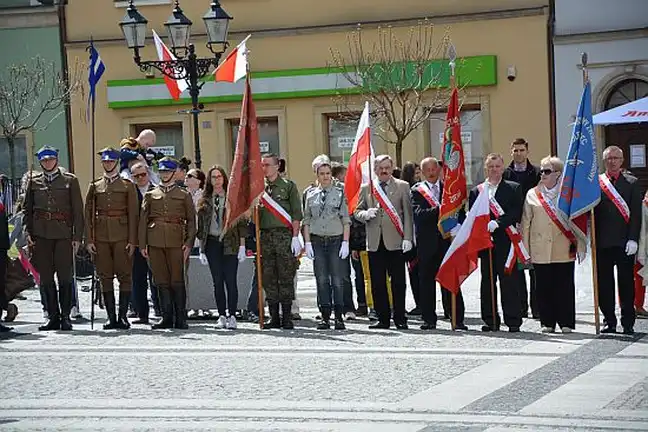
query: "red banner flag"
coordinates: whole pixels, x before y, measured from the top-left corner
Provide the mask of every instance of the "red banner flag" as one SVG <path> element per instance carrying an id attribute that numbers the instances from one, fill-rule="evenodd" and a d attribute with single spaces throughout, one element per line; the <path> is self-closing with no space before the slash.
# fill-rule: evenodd
<path id="1" fill-rule="evenodd" d="M 440 209 L 438 226 L 441 233 L 446 237 L 450 236 L 450 232 L 458 223 L 458 212 L 465 204 L 467 197 L 467 187 L 464 155 L 461 138 L 461 130 L 458 93 L 456 86 L 452 91 L 451 100 L 448 109 L 442 152 L 443 170 L 443 191 Z"/>
<path id="2" fill-rule="evenodd" d="M 256 112 L 252 97 L 249 73 L 246 80 L 235 152 L 234 158 L 227 191 L 224 233 L 236 224 L 241 217 L 252 207 L 264 192 L 264 176 L 261 164 L 261 156 Z"/>

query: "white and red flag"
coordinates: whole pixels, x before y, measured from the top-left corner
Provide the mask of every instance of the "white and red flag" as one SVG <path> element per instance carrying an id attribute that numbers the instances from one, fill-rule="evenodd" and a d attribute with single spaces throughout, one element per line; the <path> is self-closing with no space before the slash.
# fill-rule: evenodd
<path id="1" fill-rule="evenodd" d="M 165 83 L 170 93 L 171 97 L 175 100 L 179 100 L 181 93 L 185 91 L 188 87 L 187 81 L 182 78 L 173 78 L 180 76 L 181 71 L 172 69 L 169 67 L 168 73 L 163 74 Z M 159 61 L 175 61 L 176 57 L 163 42 L 154 29 L 153 31 L 153 35 Z M 171 75 L 175 77 L 166 76 L 168 75 Z"/>
<path id="2" fill-rule="evenodd" d="M 371 171 L 373 167 L 375 156 L 371 141 L 371 133 L 369 111 L 369 104 L 367 101 L 360 119 L 349 162 L 344 184 L 345 193 L 348 203 L 349 212 L 353 213 L 357 206 L 362 185 L 371 183 Z"/>
<path id="3" fill-rule="evenodd" d="M 234 83 L 246 76 L 248 67 L 247 52 L 246 41 L 252 36 L 248 35 L 235 49 L 231 51 L 224 61 L 217 67 L 214 73 L 215 81 Z"/>
<path id="4" fill-rule="evenodd" d="M 437 274 L 436 280 L 440 283 L 442 287 L 455 294 L 459 292 L 461 285 L 478 266 L 478 252 L 492 247 L 492 242 L 487 227 L 490 217 L 488 189 L 484 187 L 466 217 L 444 258 Z"/>

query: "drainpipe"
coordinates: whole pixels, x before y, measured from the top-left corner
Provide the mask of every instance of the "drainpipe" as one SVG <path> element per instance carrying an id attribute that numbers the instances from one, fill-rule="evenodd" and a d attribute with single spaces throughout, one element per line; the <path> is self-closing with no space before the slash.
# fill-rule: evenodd
<path id="1" fill-rule="evenodd" d="M 554 36 L 555 34 L 555 0 L 549 0 L 549 14 L 547 24 L 547 42 L 548 64 L 549 101 L 550 129 L 551 154 L 557 156 L 557 139 L 556 116 L 555 74 Z"/>
<path id="2" fill-rule="evenodd" d="M 68 83 L 68 65 L 66 45 L 67 40 L 66 17 L 65 5 L 67 4 L 67 0 L 59 0 L 57 6 L 57 10 L 59 29 L 59 39 L 61 54 L 61 66 L 66 86 Z M 72 173 L 74 170 L 74 158 L 72 132 L 72 119 L 70 102 L 69 101 L 64 104 L 67 141 L 67 147 L 69 158 L 69 164 L 68 168 Z"/>

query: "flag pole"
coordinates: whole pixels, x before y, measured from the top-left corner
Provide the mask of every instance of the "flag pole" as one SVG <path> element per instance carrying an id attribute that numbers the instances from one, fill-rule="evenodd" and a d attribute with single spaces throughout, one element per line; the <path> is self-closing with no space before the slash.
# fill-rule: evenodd
<path id="1" fill-rule="evenodd" d="M 596 228 L 594 207 L 590 210 L 591 220 L 590 239 L 592 258 L 592 270 L 593 292 L 595 331 L 597 335 L 600 334 L 600 323 L 599 300 L 599 291 L 597 273 L 597 256 L 596 237 L 595 232 Z M 588 59 L 587 53 L 582 53 L 581 56 L 583 86 L 585 86 L 589 80 L 587 67 Z"/>
<path id="2" fill-rule="evenodd" d="M 259 205 L 254 206 L 254 222 L 255 226 L 256 248 L 256 263 L 258 298 L 258 311 L 259 325 L 260 329 L 264 329 L 264 300 L 263 289 L 262 270 L 261 253 L 260 222 Z"/>
<path id="3" fill-rule="evenodd" d="M 455 90 L 456 85 L 455 70 L 456 62 L 455 64 L 456 56 L 456 52 L 453 46 L 451 44 L 451 49 L 449 50 L 450 60 L 449 64 L 451 73 L 450 76 L 450 86 L 451 92 Z M 452 292 L 451 297 L 451 328 L 453 331 L 456 330 L 457 308 L 457 294 L 454 292 Z M 458 288 L 461 289 L 461 287 Z"/>
<path id="4" fill-rule="evenodd" d="M 90 155 L 91 161 L 91 174 L 90 179 L 93 185 L 95 174 L 95 160 L 96 136 L 95 113 L 96 87 L 95 89 L 91 89 L 90 95 L 91 109 L 91 147 Z M 88 254 L 93 265 L 93 270 L 91 282 L 91 300 L 90 321 L 91 329 L 94 329 L 95 309 L 95 303 L 97 300 L 98 290 L 95 286 L 97 283 L 95 275 L 95 258 L 92 254 Z M 93 192 L 92 213 L 93 222 L 90 232 L 90 242 L 94 243 L 95 211 L 96 202 Z M 91 48 L 94 48 L 93 42 L 93 38 L 91 35 L 90 44 Z M 96 83 L 90 85 L 96 86 Z"/>

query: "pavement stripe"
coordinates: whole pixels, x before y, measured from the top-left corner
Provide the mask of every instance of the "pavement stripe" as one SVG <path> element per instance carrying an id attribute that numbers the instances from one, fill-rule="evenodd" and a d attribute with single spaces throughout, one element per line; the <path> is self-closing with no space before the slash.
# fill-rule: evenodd
<path id="1" fill-rule="evenodd" d="M 602 409 L 616 398 L 648 376 L 648 365 L 645 360 L 615 358 L 607 360 L 581 375 L 575 378 L 561 387 L 519 411 L 523 414 L 554 413 L 576 414 L 596 412 Z"/>
<path id="2" fill-rule="evenodd" d="M 602 336 L 538 369 L 528 375 L 501 388 L 465 407 L 463 411 L 484 411 L 517 412 L 554 391 L 571 380 L 593 368 L 607 359 L 615 355 L 643 337 L 643 334 L 637 334 L 633 337 L 608 337 Z"/>
<path id="3" fill-rule="evenodd" d="M 342 426 L 350 422 L 362 423 L 375 426 L 397 423 L 401 425 L 415 424 L 418 428 L 425 424 L 440 427 L 445 424 L 480 425 L 489 426 L 504 425 L 558 427 L 570 428 L 578 430 L 590 430 L 595 428 L 616 431 L 645 431 L 645 419 L 629 420 L 621 419 L 599 418 L 505 415 L 492 414 L 440 413 L 424 413 L 361 411 L 303 411 L 296 409 L 270 411 L 251 409 L 237 411 L 213 409 L 144 409 L 135 405 L 130 409 L 110 409 L 79 408 L 31 410 L 27 409 L 3 409 L 0 418 L 15 420 L 28 419 L 32 421 L 45 420 L 50 427 L 67 419 L 80 419 L 74 423 L 88 422 L 94 418 L 109 422 L 121 421 L 131 426 L 136 421 L 163 422 L 167 420 L 190 419 L 192 427 L 204 422 L 216 425 L 228 422 L 239 425 L 243 422 L 276 421 L 297 423 L 302 426 L 301 430 L 309 430 L 302 424 L 307 423 L 319 424 L 327 422 Z"/>
<path id="4" fill-rule="evenodd" d="M 399 405 L 415 409 L 431 409 L 443 411 L 457 411 L 496 390 L 522 377 L 556 359 L 556 357 L 499 357 L 487 363 L 414 395 L 402 400 Z"/>

